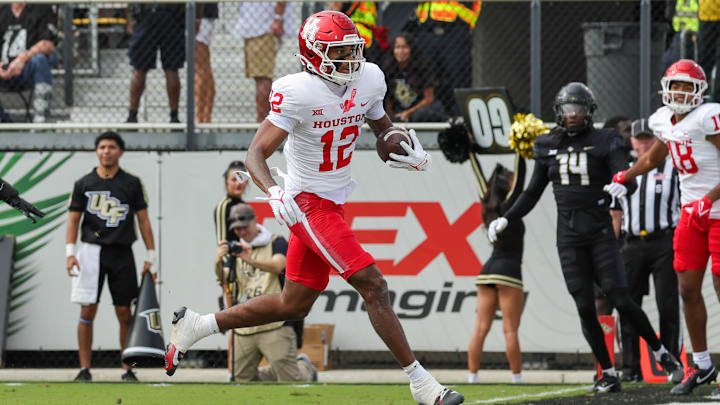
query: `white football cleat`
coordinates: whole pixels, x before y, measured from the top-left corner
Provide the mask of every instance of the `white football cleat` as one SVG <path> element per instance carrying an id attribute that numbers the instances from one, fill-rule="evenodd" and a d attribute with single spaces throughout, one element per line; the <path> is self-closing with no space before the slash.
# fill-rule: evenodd
<path id="1" fill-rule="evenodd" d="M 180 360 L 192 345 L 203 337 L 197 331 L 196 323 L 200 318 L 199 314 L 185 307 L 182 307 L 174 312 L 173 327 L 169 344 L 167 346 L 165 354 L 165 368 L 167 375 L 172 376 L 176 370 Z"/>
<path id="2" fill-rule="evenodd" d="M 425 377 L 418 381 L 410 383 L 410 390 L 413 397 L 416 402 L 421 405 L 456 405 L 464 402 L 464 396 L 439 384 L 432 375 L 428 374 Z"/>

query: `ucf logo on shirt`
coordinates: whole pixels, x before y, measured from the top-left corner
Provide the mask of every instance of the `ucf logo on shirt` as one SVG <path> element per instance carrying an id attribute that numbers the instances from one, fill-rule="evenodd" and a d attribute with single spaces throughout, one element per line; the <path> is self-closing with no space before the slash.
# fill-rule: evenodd
<path id="1" fill-rule="evenodd" d="M 84 194 L 88 198 L 86 211 L 104 220 L 107 227 L 115 227 L 119 226 L 120 222 L 126 218 L 129 208 L 128 204 L 123 204 L 116 198 L 111 196 L 109 191 L 89 191 Z"/>

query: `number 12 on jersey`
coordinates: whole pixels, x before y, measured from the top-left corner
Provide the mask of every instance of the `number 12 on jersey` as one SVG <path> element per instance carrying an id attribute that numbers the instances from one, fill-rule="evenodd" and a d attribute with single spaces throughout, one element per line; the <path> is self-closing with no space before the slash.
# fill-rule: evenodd
<path id="1" fill-rule="evenodd" d="M 576 153 L 570 153 L 557 155 L 556 158 L 559 162 L 559 171 L 561 183 L 563 185 L 570 185 L 570 173 L 580 175 L 580 184 L 584 186 L 590 184 L 587 166 L 587 152 L 578 152 Z"/>
<path id="2" fill-rule="evenodd" d="M 346 158 L 343 153 L 351 146 L 354 144 L 359 134 L 359 127 L 354 125 L 342 128 L 338 142 L 343 140 L 349 136 L 352 135 L 351 141 L 345 144 L 337 146 L 337 156 L 335 157 L 335 161 L 332 160 L 333 156 L 331 156 L 334 142 L 335 144 L 334 130 L 327 131 L 320 139 L 323 144 L 323 160 L 319 167 L 319 171 L 322 172 L 336 170 L 346 166 L 350 163 L 352 152 L 350 152 Z"/>

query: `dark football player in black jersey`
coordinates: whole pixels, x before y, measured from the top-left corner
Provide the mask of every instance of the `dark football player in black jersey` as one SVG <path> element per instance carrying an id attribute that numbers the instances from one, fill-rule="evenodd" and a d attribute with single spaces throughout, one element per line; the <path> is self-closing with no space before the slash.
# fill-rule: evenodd
<path id="1" fill-rule="evenodd" d="M 661 365 L 672 377 L 673 382 L 678 383 L 683 379 L 683 369 L 675 357 L 662 345 L 644 312 L 630 297 L 624 268 L 621 263 L 609 212 L 611 196 L 602 189 L 611 179 L 613 174 L 628 167 L 623 148 L 623 137 L 614 129 L 595 129 L 592 124 L 592 115 L 596 107 L 593 93 L 583 83 L 568 83 L 556 96 L 553 107 L 556 114 L 557 127 L 550 132 L 537 138 L 534 145 L 535 165 L 529 185 L 507 212 L 488 226 L 490 241 L 497 240 L 497 234 L 504 230 L 509 221 L 517 220 L 530 212 L 540 198 L 547 184 L 552 181 L 557 210 L 557 246 L 566 285 L 576 304 L 584 335 L 603 370 L 602 378 L 592 387 L 594 392 L 620 391 L 621 386 L 604 343 L 604 335 L 597 318 L 594 300 L 593 282 L 598 284 L 621 315 L 630 320 L 638 333 L 648 342 Z M 628 194 L 632 193 L 637 185 L 628 182 Z"/>
<path id="2" fill-rule="evenodd" d="M 95 317 L 102 288 L 106 276 L 120 327 L 121 353 L 124 349 L 132 320 L 130 302 L 138 296 L 138 283 L 135 263 L 131 246 L 136 239 L 133 217 L 137 216 L 140 232 L 147 249 L 143 272 L 150 271 L 157 257 L 148 213 L 146 196 L 140 179 L 122 170 L 119 165 L 119 160 L 124 151 L 124 141 L 116 132 L 106 132 L 96 137 L 95 144 L 99 165 L 87 174 L 75 182 L 69 206 L 69 216 L 66 237 L 67 272 L 73 278 L 72 301 L 82 305 L 78 327 L 79 358 L 81 370 L 75 380 L 82 381 L 91 381 L 90 368 L 92 336 L 93 332 L 92 323 Z M 137 380 L 129 366 L 123 363 L 126 372 L 122 376 L 122 380 L 129 381 Z M 75 248 L 81 216 L 81 243 Z"/>

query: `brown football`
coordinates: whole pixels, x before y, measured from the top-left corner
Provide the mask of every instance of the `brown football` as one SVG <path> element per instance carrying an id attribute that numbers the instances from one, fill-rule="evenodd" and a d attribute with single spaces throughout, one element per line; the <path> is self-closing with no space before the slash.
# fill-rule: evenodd
<path id="1" fill-rule="evenodd" d="M 407 155 L 406 151 L 401 147 L 400 142 L 404 141 L 412 148 L 413 146 L 411 138 L 407 130 L 400 127 L 391 126 L 385 130 L 377 137 L 376 144 L 376 150 L 380 158 L 384 161 L 390 160 L 389 154 L 393 153 L 401 155 Z"/>

